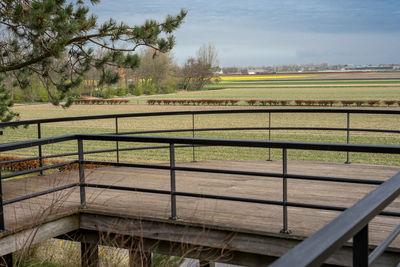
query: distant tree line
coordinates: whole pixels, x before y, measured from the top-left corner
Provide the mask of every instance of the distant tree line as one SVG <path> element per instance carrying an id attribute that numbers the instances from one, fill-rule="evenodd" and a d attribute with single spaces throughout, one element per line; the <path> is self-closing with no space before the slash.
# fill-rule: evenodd
<path id="1" fill-rule="evenodd" d="M 347 65 L 340 64 L 334 65 L 330 65 L 327 63 L 307 63 L 305 64 L 290 64 L 267 66 L 248 66 L 244 67 L 232 66 L 224 67 L 222 68 L 223 74 L 249 74 L 254 72 L 258 74 L 267 73 L 290 72 L 305 72 L 328 71 L 355 70 L 361 70 L 371 68 L 383 69 L 388 70 L 396 70 L 400 69 L 400 64 L 380 64 L 374 67 L 370 65 L 362 66 Z"/>
<path id="2" fill-rule="evenodd" d="M 222 70 L 224 74 L 249 74 L 249 72 L 264 73 L 292 72 L 299 72 L 328 71 L 330 70 L 335 71 L 344 69 L 347 65 L 330 65 L 327 63 L 308 63 L 304 64 L 286 64 L 282 65 L 264 66 L 251 66 L 241 67 L 233 66 L 223 67 Z"/>
<path id="3" fill-rule="evenodd" d="M 171 93 L 180 90 L 198 90 L 203 88 L 207 84 L 216 79 L 215 74 L 219 64 L 217 50 L 212 44 L 204 44 L 198 50 L 196 56 L 188 58 L 182 66 L 178 66 L 170 52 L 160 53 L 158 50 L 148 47 L 141 49 L 138 54 L 138 66 L 134 69 L 120 68 L 117 66 L 108 66 L 104 68 L 106 72 L 115 74 L 112 82 L 107 82 L 103 81 L 104 71 L 93 68 L 84 73 L 82 82 L 78 85 L 70 89 L 70 95 L 77 99 L 85 96 L 108 99 L 117 96 L 119 97 L 129 95 L 147 95 Z M 29 85 L 25 88 L 11 86 L 12 80 L 8 81 L 12 100 L 23 102 L 50 102 L 48 91 L 43 85 L 41 81 L 38 77 L 32 77 Z M 107 51 L 103 49 L 99 49 L 93 52 L 93 57 L 99 59 L 104 57 Z"/>

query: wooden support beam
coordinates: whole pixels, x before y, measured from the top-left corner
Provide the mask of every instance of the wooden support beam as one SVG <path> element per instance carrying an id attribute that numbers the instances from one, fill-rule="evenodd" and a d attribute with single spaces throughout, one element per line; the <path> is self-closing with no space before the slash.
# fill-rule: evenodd
<path id="1" fill-rule="evenodd" d="M 79 215 L 73 215 L 67 217 L 44 223 L 39 226 L 24 230 L 14 233 L 7 233 L 6 231 L 0 239 L 0 257 L 14 252 L 19 250 L 26 249 L 32 245 L 69 232 L 79 229 Z"/>
<path id="2" fill-rule="evenodd" d="M 160 220 L 155 221 L 141 218 L 122 218 L 115 215 L 95 214 L 91 214 L 86 211 L 81 214 L 80 226 L 82 230 L 99 231 L 120 236 L 137 238 L 154 241 L 152 252 L 157 252 L 168 255 L 183 255 L 190 258 L 195 258 L 206 261 L 215 261 L 250 266 L 258 266 L 270 263 L 275 259 L 281 256 L 302 241 L 301 239 L 272 233 L 248 233 L 213 227 L 207 228 L 206 226 L 176 221 L 173 222 Z M 350 244 L 347 244 L 331 256 L 326 262 L 328 264 L 347 266 L 352 266 L 352 248 Z M 400 254 L 396 251 L 386 251 L 378 260 L 377 265 L 382 265 L 389 266 L 397 264 L 400 259 Z M 211 258 L 204 252 L 211 249 L 215 249 L 216 253 L 224 253 L 213 255 L 219 255 L 219 259 Z M 180 247 L 187 248 L 184 252 Z M 229 257 L 223 257 L 227 252 Z M 147 246 L 145 242 L 144 252 Z"/>

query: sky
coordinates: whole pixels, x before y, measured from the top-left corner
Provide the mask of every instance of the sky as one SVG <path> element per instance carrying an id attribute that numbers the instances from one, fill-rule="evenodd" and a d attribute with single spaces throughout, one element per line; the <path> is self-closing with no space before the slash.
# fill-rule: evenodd
<path id="1" fill-rule="evenodd" d="M 313 63 L 346 64 L 381 64 L 400 63 L 400 0 L 240 0 L 141 0 L 103 0 L 91 9 L 100 22 L 110 18 L 130 24 L 141 24 L 147 19 L 163 20 L 168 14 L 176 14 L 182 9 L 189 11 L 185 21 L 175 34 L 177 44 L 173 50 L 174 59 L 181 65 L 189 57 L 193 57 L 201 45 L 211 43 L 217 48 L 221 67 L 235 66 L 239 67 Z"/>

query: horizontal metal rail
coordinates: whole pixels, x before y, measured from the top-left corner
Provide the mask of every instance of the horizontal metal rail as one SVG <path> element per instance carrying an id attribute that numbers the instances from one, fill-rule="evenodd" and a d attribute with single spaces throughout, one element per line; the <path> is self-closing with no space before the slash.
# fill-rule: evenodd
<path id="1" fill-rule="evenodd" d="M 283 173 L 258 172 L 220 169 L 202 168 L 183 167 L 177 166 L 173 167 L 162 165 L 158 165 L 127 163 L 105 162 L 101 161 L 91 161 L 87 160 L 82 163 L 89 164 L 112 166 L 128 167 L 143 168 L 152 169 L 150 168 L 158 169 L 162 169 L 169 170 L 171 169 L 179 171 L 202 172 L 220 174 L 246 175 L 251 176 L 256 176 L 270 178 L 283 178 Z M 375 180 L 370 180 L 351 178 L 332 177 L 320 176 L 297 175 L 295 174 L 286 174 L 285 177 L 294 179 L 303 180 L 313 180 L 322 181 L 339 182 L 361 184 L 378 185 L 383 183 L 385 181 Z"/>
<path id="2" fill-rule="evenodd" d="M 323 127 L 264 127 L 232 127 L 228 128 L 196 128 L 195 130 L 196 132 L 215 131 L 235 131 L 252 130 L 256 131 L 257 130 L 292 130 L 315 131 L 340 131 L 361 132 L 368 132 L 391 133 L 400 133 L 400 130 L 381 129 L 355 128 L 348 128 L 350 129 L 345 128 Z M 118 135 L 128 135 L 139 134 L 162 133 L 170 133 L 187 132 L 191 132 L 194 130 L 190 128 L 191 129 L 173 129 L 157 130 L 137 131 L 123 132 L 119 132 Z M 115 134 L 113 133 L 107 133 L 104 135 Z"/>
<path id="3" fill-rule="evenodd" d="M 6 205 L 21 201 L 36 197 L 41 196 L 52 193 L 70 188 L 75 187 L 79 185 L 79 183 L 73 183 L 71 184 L 65 185 L 57 187 L 39 192 L 16 198 L 8 200 L 3 201 L 3 205 Z"/>
<path id="4" fill-rule="evenodd" d="M 110 162 L 92 161 L 83 161 L 82 164 L 91 164 L 111 166 L 130 167 L 150 169 L 171 170 L 197 172 L 203 172 L 221 174 L 230 174 L 239 175 L 258 176 L 268 178 L 284 178 L 281 173 L 250 172 L 246 171 L 223 170 L 217 169 L 195 168 L 161 165 L 139 164 Z M 313 180 L 337 182 L 341 182 L 376 185 L 384 183 L 383 181 L 375 180 L 368 180 L 344 178 L 329 177 L 309 176 L 296 175 L 286 174 L 285 177 L 288 178 L 309 180 Z M 314 204 L 291 202 L 287 202 L 287 206 L 302 208 L 319 209 L 337 211 L 343 211 L 347 209 L 347 207 L 334 206 Z M 229 197 L 212 195 L 200 194 L 181 192 L 177 192 L 173 194 L 184 196 L 182 195 L 194 197 L 221 199 L 229 200 Z M 119 190 L 138 191 L 152 193 L 157 193 L 157 190 L 145 189 L 148 191 L 141 191 L 142 189 L 126 187 L 121 187 Z M 255 202 L 261 204 L 271 204 L 282 205 L 277 202 L 273 203 L 269 200 L 261 200 L 253 199 L 249 202 Z M 395 216 L 400 217 L 400 212 L 383 211 L 379 215 L 390 216 Z M 91 187 L 95 187 L 115 189 L 115 187 L 99 184 L 91 184 Z"/>
<path id="5" fill-rule="evenodd" d="M 132 136 L 106 135 L 72 134 L 56 137 L 52 137 L 33 140 L 10 143 L 0 144 L 0 152 L 2 152 L 24 148 L 73 140 L 77 140 L 108 141 L 133 142 L 146 143 L 160 143 L 169 144 L 192 145 L 221 146 L 246 147 L 273 148 L 281 148 L 303 150 L 348 151 L 353 152 L 380 153 L 391 154 L 400 154 L 400 146 L 388 145 L 345 144 L 337 143 L 296 142 L 286 141 L 267 141 L 255 140 L 233 139 L 190 138 L 184 137 L 166 137 L 144 136 Z"/>
<path id="6" fill-rule="evenodd" d="M 8 164 L 17 163 L 26 161 L 30 161 L 39 160 L 40 158 L 41 157 L 30 157 L 28 158 L 21 158 L 12 160 L 2 161 L 0 162 L 0 166 Z M 51 156 L 42 156 L 41 158 L 43 159 L 47 158 L 58 157 L 58 155 L 53 155 Z M 59 155 L 63 156 L 66 154 L 60 154 Z"/>
<path id="7" fill-rule="evenodd" d="M 254 140 L 232 139 L 221 139 L 199 138 L 175 137 L 165 137 L 143 136 L 129 136 L 107 135 L 90 135 L 76 134 L 74 138 L 85 140 L 109 141 L 132 142 L 155 143 L 182 144 L 198 145 L 221 146 L 246 147 L 273 148 L 281 148 L 303 150 L 317 150 L 351 152 L 381 153 L 390 154 L 400 154 L 400 146 L 380 145 L 351 144 L 331 143 L 300 142 L 282 141 L 268 141 Z"/>
<path id="8" fill-rule="evenodd" d="M 166 149 L 170 147 L 168 146 L 148 146 L 146 147 L 142 147 L 124 148 L 119 148 L 118 151 L 133 151 L 141 150 L 160 149 Z M 118 150 L 116 149 L 108 149 L 106 150 L 101 150 L 85 151 L 84 154 L 91 154 L 102 153 L 115 152 Z M 180 148 L 184 148 L 191 147 L 193 146 L 185 145 L 180 145 L 175 147 Z M 77 153 L 74 154 L 77 155 Z"/>
<path id="9" fill-rule="evenodd" d="M 238 197 L 226 196 L 206 194 L 193 193 L 185 192 L 181 192 L 175 191 L 177 192 L 173 192 L 174 195 L 188 197 L 203 198 L 235 201 L 253 203 L 263 204 L 278 205 L 282 205 L 282 202 L 280 201 L 265 200 L 249 198 Z M 168 190 L 163 190 L 153 189 L 141 188 L 127 187 L 110 185 L 98 184 L 89 184 L 87 183 L 83 186 L 94 188 L 109 189 L 127 191 L 143 192 L 147 193 L 164 194 L 169 195 L 172 193 Z"/>
<path id="10" fill-rule="evenodd" d="M 375 261 L 385 250 L 394 240 L 400 233 L 400 224 L 399 224 L 378 247 L 376 247 L 372 253 L 368 256 L 368 265 L 372 265 Z"/>
<path id="11" fill-rule="evenodd" d="M 0 166 L 8 164 L 17 163 L 26 161 L 39 160 L 40 158 L 45 159 L 61 157 L 73 156 L 77 156 L 79 154 L 76 152 L 72 152 L 70 153 L 66 153 L 49 155 L 40 157 L 33 157 L 16 159 L 12 160 L 2 161 L 0 162 Z M 170 147 L 168 146 L 149 146 L 145 147 L 123 148 L 119 148 L 119 151 L 133 151 L 139 150 L 160 149 L 166 149 Z M 100 153 L 115 152 L 118 150 L 116 149 L 108 149 L 106 150 L 101 150 L 85 151 L 84 154 L 93 154 Z M 178 148 L 184 148 L 191 147 L 193 146 L 186 145 L 182 145 L 180 146 L 175 146 Z"/>
<path id="12" fill-rule="evenodd" d="M 27 148 L 37 146 L 56 143 L 73 140 L 77 140 L 76 135 L 72 134 L 68 135 L 64 135 L 55 137 L 44 138 L 31 140 L 14 142 L 10 143 L 6 143 L 0 144 L 0 152 L 2 152 L 19 149 L 23 148 Z"/>
<path id="13" fill-rule="evenodd" d="M 314 234 L 305 240 L 269 266 L 275 267 L 282 266 L 317 266 L 322 265 L 327 258 L 344 244 L 348 240 L 357 234 L 366 227 L 371 220 L 377 215 L 398 196 L 400 195 L 400 172 L 368 194 L 363 198 Z"/>
<path id="14" fill-rule="evenodd" d="M 130 167 L 139 168 L 150 169 L 169 170 L 170 170 L 170 166 L 164 165 L 152 165 L 146 164 L 130 163 L 126 163 L 108 162 L 96 161 L 86 160 L 81 163 L 86 164 L 92 164 L 108 166 Z"/>
<path id="15" fill-rule="evenodd" d="M 170 194 L 170 190 L 166 190 L 153 189 L 143 188 L 128 187 L 111 185 L 98 184 L 86 183 L 82 186 L 93 188 L 107 189 L 125 191 L 139 192 L 146 193 L 151 193 L 168 195 Z"/>
<path id="16" fill-rule="evenodd" d="M 105 119 L 126 118 L 141 117 L 164 116 L 189 115 L 216 114 L 230 114 L 253 113 L 329 113 L 334 113 L 343 114 L 347 113 L 354 114 L 400 114 L 400 110 L 372 109 L 353 109 L 345 108 L 341 109 L 337 108 L 281 108 L 283 109 L 275 108 L 268 109 L 262 108 L 258 109 L 243 109 L 221 110 L 184 111 L 159 112 L 143 113 L 137 113 L 115 114 L 103 115 L 81 116 L 71 117 L 53 118 L 29 120 L 22 121 L 6 122 L 0 123 L 0 128 L 16 126 L 27 125 L 42 123 L 51 123 L 62 122 L 79 121 L 90 120 Z"/>
<path id="17" fill-rule="evenodd" d="M 259 199 L 242 197 L 238 197 L 219 195 L 208 194 L 188 192 L 183 192 L 175 191 L 172 195 L 187 197 L 202 198 L 222 200 L 243 202 L 252 203 L 273 205 L 277 205 L 282 206 L 284 202 L 280 201 Z M 132 191 L 136 192 L 149 193 L 169 195 L 172 193 L 168 190 L 143 188 L 119 186 L 103 184 L 86 183 L 82 186 L 93 188 L 106 189 L 118 190 L 123 191 Z M 313 204 L 297 202 L 286 202 L 286 205 L 292 207 L 314 209 L 336 211 L 345 211 L 347 207 L 334 206 Z M 385 216 L 389 216 L 400 217 L 400 213 L 396 212 L 380 212 L 379 215 Z"/>

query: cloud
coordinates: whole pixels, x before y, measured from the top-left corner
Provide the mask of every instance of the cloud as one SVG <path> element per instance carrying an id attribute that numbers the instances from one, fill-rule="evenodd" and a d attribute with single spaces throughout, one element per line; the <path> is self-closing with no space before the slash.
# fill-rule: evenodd
<path id="1" fill-rule="evenodd" d="M 195 55 L 197 49 L 204 43 L 213 43 L 219 51 L 221 65 L 225 66 L 232 65 L 238 66 L 283 64 L 317 62 L 327 62 L 331 64 L 347 63 L 364 64 L 393 63 L 400 62 L 398 50 L 400 27 L 400 1 L 394 0 L 287 0 L 273 1 L 249 0 L 245 2 L 237 0 L 226 1 L 222 0 L 194 0 L 190 1 L 180 0 L 171 1 L 159 0 L 137 1 L 125 0 L 103 1 L 99 5 L 95 6 L 94 13 L 98 14 L 100 20 L 110 17 L 132 24 L 139 24 L 150 18 L 161 20 L 168 14 L 175 14 L 182 8 L 188 9 L 189 13 L 183 25 L 175 32 L 177 43 L 174 54 L 179 63 L 183 63 L 186 58 Z"/>

